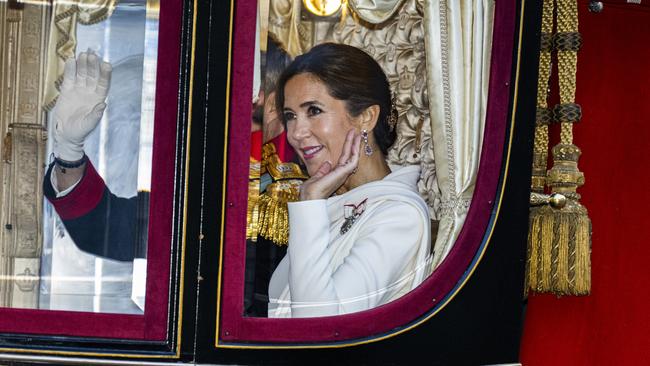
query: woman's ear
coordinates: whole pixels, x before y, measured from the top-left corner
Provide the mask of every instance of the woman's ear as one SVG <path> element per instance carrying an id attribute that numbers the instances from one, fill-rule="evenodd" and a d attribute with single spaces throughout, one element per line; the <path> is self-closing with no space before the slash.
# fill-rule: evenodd
<path id="1" fill-rule="evenodd" d="M 368 107 L 359 115 L 358 119 L 359 125 L 361 130 L 366 130 L 370 131 L 376 126 L 380 113 L 380 109 L 379 105 L 373 105 Z"/>

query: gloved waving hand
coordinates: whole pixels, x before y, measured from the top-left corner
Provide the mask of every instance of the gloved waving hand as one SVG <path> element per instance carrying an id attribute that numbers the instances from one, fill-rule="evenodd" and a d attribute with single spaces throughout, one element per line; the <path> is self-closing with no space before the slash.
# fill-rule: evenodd
<path id="1" fill-rule="evenodd" d="M 81 160 L 84 156 L 84 142 L 86 138 L 96 127 L 99 123 L 106 107 L 105 103 L 109 88 L 112 69 L 110 63 L 102 61 L 96 54 L 89 50 L 80 54 L 77 59 L 71 58 L 66 61 L 63 80 L 59 97 L 53 112 L 53 120 L 55 124 L 54 143 L 54 153 L 55 157 L 67 162 L 73 162 Z"/>

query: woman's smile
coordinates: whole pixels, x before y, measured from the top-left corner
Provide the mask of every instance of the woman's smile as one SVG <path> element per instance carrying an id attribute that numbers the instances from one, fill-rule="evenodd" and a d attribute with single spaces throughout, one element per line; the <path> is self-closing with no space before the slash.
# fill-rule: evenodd
<path id="1" fill-rule="evenodd" d="M 301 148 L 302 154 L 303 159 L 307 160 L 311 159 L 315 156 L 323 149 L 323 145 L 318 145 L 320 146 L 312 146 Z"/>

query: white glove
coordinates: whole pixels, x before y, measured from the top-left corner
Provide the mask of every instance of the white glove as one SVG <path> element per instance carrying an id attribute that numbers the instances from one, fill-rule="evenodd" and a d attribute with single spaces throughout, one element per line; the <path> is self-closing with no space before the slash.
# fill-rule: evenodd
<path id="1" fill-rule="evenodd" d="M 63 81 L 60 94 L 53 112 L 53 121 L 55 125 L 53 153 L 56 157 L 63 160 L 72 162 L 82 159 L 84 155 L 83 148 L 84 140 L 96 127 L 101 119 L 106 106 L 105 102 L 109 87 L 112 69 L 110 63 L 101 61 L 98 56 L 90 50 L 79 55 L 77 59 L 71 58 L 66 61 Z"/>

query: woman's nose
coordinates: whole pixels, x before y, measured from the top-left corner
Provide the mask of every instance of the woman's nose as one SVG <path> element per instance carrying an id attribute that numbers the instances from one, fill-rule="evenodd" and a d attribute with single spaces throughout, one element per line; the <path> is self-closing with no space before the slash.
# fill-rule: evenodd
<path id="1" fill-rule="evenodd" d="M 291 135 L 293 139 L 299 141 L 309 136 L 310 132 L 308 123 L 300 118 L 296 118 L 296 119 L 289 130 L 289 134 Z"/>

